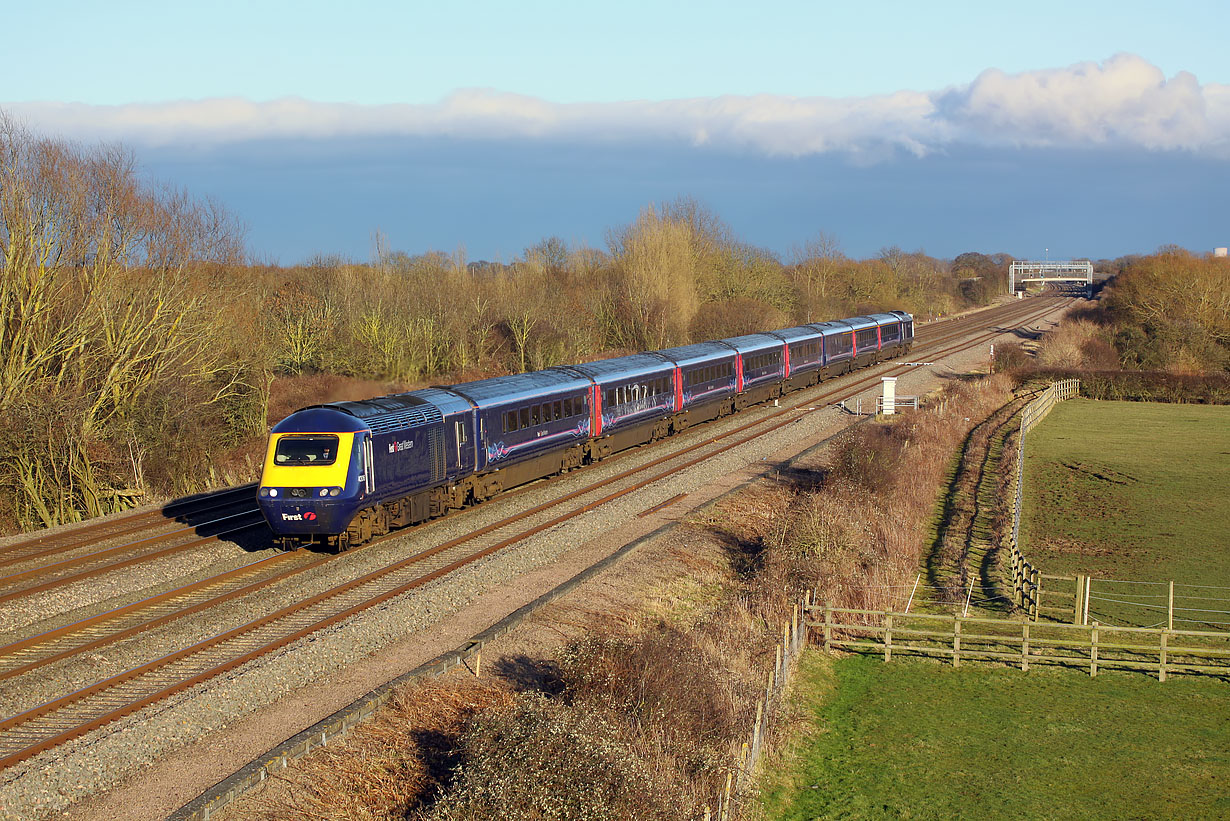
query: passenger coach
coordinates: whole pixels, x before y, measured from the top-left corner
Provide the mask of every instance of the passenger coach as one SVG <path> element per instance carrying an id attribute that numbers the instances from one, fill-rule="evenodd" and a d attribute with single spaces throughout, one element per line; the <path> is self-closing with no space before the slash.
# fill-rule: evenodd
<path id="1" fill-rule="evenodd" d="M 773 331 L 359 401 L 330 403 L 298 410 L 272 428 L 257 496 L 260 509 L 283 547 L 315 542 L 343 550 L 397 527 L 419 522 L 491 497 L 505 489 L 583 465 L 843 373 L 909 352 L 915 332 L 910 314 L 896 311 Z"/>

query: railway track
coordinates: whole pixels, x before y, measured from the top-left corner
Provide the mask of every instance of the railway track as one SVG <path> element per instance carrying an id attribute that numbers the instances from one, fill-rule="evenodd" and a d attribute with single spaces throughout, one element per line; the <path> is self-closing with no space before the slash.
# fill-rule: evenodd
<path id="1" fill-rule="evenodd" d="M 233 539 L 243 532 L 249 534 L 249 547 L 268 546 L 268 533 L 251 494 L 254 483 L 173 503 L 158 511 L 149 511 L 84 527 L 77 530 L 16 543 L 0 551 L 0 605 L 38 593 L 49 592 L 147 562 L 209 546 L 222 539 Z M 966 333 L 971 320 L 949 320 L 920 328 L 915 345 L 938 344 Z M 1021 310 L 1016 304 L 982 312 L 975 321 L 985 323 Z M 121 544 L 107 544 L 111 539 L 133 533 L 139 536 Z M 170 519 L 188 524 L 168 531 L 162 528 Z"/>
<path id="2" fill-rule="evenodd" d="M 0 768 L 10 767 L 55 746 L 319 631 L 549 528 L 796 421 L 800 415 L 877 382 L 881 376 L 906 372 L 909 367 L 891 364 L 841 380 L 840 387 L 830 383 L 788 396 L 785 401 L 800 400 L 715 436 L 708 437 L 461 536 L 446 541 L 189 646 L 98 681 L 0 720 Z M 227 602 L 255 594 L 340 558 L 299 551 L 274 555 L 240 568 L 0 647 L 0 682 L 10 681 L 50 665 Z M 936 359 L 951 351 L 941 348 L 953 339 L 971 334 L 973 322 L 964 321 L 916 340 L 917 355 Z M 1007 306 L 1016 310 L 986 312 L 976 324 L 995 323 L 1028 309 L 1027 323 L 1054 309 L 1056 301 L 1031 300 L 1035 305 Z M 999 327 L 952 346 L 952 350 L 971 347 L 1003 332 Z M 403 531 L 382 538 L 372 545 L 405 536 Z M 560 514 L 561 505 L 571 502 L 576 504 Z M 138 558 L 118 560 L 136 564 Z"/>

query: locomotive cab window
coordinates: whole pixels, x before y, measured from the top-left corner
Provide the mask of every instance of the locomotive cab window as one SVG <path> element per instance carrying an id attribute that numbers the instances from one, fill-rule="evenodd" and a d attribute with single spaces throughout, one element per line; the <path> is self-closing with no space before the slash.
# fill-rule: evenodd
<path id="1" fill-rule="evenodd" d="M 289 435 L 279 438 L 274 458 L 275 464 L 289 466 L 316 465 L 332 465 L 336 460 L 339 438 L 335 435 Z"/>

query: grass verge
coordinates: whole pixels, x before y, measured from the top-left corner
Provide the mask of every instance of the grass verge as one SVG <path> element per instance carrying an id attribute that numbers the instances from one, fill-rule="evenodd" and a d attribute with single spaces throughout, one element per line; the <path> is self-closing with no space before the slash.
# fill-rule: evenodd
<path id="1" fill-rule="evenodd" d="M 835 659 L 813 650 L 804 655 L 792 695 L 800 731 L 792 748 L 765 767 L 761 804 L 767 819 L 868 818 L 1050 818 L 1054 819 L 1209 818 L 1230 816 L 1230 799 L 1223 788 L 1230 776 L 1230 746 L 1225 728 L 1230 717 L 1224 682 L 1177 679 L 1164 684 L 1140 675 L 1103 674 L 1096 679 L 1071 671 L 1040 670 L 1023 673 L 980 665 L 955 669 L 923 661 L 884 662 L 861 655 Z"/>
<path id="2" fill-rule="evenodd" d="M 1074 399 L 1060 404 L 1029 436 L 1026 447 L 1025 494 L 1021 539 L 1022 552 L 1048 573 L 1085 573 L 1101 578 L 1136 579 L 1230 586 L 1230 551 L 1226 550 L 1225 522 L 1230 518 L 1230 494 L 1226 487 L 1226 468 L 1230 451 L 1230 407 L 1084 400 Z"/>

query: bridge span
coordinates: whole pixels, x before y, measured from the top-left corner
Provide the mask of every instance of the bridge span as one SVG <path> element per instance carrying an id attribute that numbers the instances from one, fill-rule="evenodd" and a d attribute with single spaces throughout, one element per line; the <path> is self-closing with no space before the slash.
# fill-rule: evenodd
<path id="1" fill-rule="evenodd" d="M 1093 280 L 1093 263 L 1087 260 L 1051 261 L 1014 261 L 1010 267 L 1010 292 L 1017 292 L 1019 282 L 1022 286 L 1029 282 L 1066 282 L 1083 283 L 1087 288 L 1091 288 Z"/>

